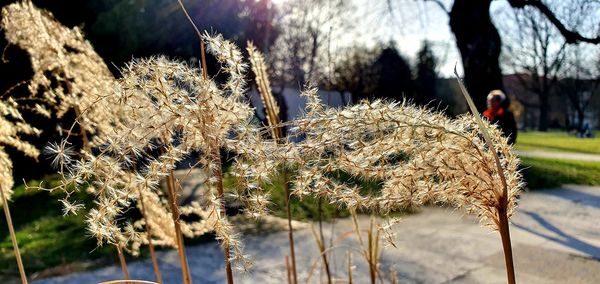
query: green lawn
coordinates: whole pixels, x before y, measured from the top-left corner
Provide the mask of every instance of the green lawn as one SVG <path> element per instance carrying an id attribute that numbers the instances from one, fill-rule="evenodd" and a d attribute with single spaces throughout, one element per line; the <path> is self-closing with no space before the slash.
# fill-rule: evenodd
<path id="1" fill-rule="evenodd" d="M 529 188 L 546 188 L 559 186 L 566 183 L 589 185 L 600 185 L 600 162 L 594 162 L 540 158 L 522 157 L 522 163 L 523 173 Z M 600 133 L 596 132 L 595 138 L 577 138 L 571 133 L 554 131 L 548 132 L 520 132 L 515 147 L 518 150 L 533 151 L 567 152 L 596 154 L 600 154 Z"/>
<path id="2" fill-rule="evenodd" d="M 318 220 L 319 216 L 325 220 L 340 217 L 347 216 L 350 214 L 345 210 L 341 210 L 324 200 L 320 201 L 318 199 L 311 197 L 306 197 L 301 200 L 295 197 L 291 201 L 291 213 L 294 220 Z M 285 207 L 284 181 L 283 174 L 279 174 L 272 179 L 270 184 L 262 185 L 270 192 L 271 205 L 268 207 L 272 215 L 283 218 L 287 218 L 287 213 Z M 225 188 L 231 188 L 234 183 L 234 178 L 227 174 L 225 175 L 224 184 Z"/>
<path id="3" fill-rule="evenodd" d="M 85 211 L 76 216 L 72 215 L 63 218 L 61 205 L 58 200 L 64 195 L 57 191 L 50 193 L 46 191 L 28 190 L 22 185 L 15 188 L 10 205 L 10 210 L 25 268 L 29 277 L 42 271 L 45 276 L 70 272 L 84 269 L 90 265 L 94 266 L 99 264 L 116 261 L 116 252 L 111 245 L 97 248 L 96 241 L 90 238 L 84 225 Z M 320 216 L 324 219 L 347 216 L 347 211 L 338 209 L 324 201 L 319 206 L 319 201 L 313 198 L 307 197 L 303 201 L 293 198 L 291 205 L 293 218 L 303 220 L 316 220 Z M 18 271 L 4 214 L 0 214 L 0 283 L 12 281 L 19 277 Z M 286 217 L 283 189 L 283 177 L 279 175 L 273 179 L 273 183 L 267 187 L 271 190 L 272 205 L 270 207 L 274 216 Z M 196 244 L 206 241 L 211 236 L 205 236 L 194 240 L 186 239 L 187 244 Z M 82 193 L 76 198 L 85 201 L 86 205 L 91 205 L 92 201 L 89 195 Z M 234 179 L 226 175 L 225 186 L 232 186 Z M 51 183 L 57 177 L 47 177 L 45 184 Z M 142 250 L 142 256 L 148 253 Z"/>
<path id="4" fill-rule="evenodd" d="M 600 162 L 579 161 L 522 157 L 522 163 L 523 173 L 528 187 L 533 189 L 538 188 L 549 188 L 559 186 L 565 184 L 600 185 Z"/>
<path id="5" fill-rule="evenodd" d="M 25 268 L 29 278 L 35 273 L 50 267 L 63 266 L 69 264 L 68 270 L 78 269 L 70 263 L 77 261 L 90 261 L 105 257 L 113 253 L 111 247 L 96 248 L 96 242 L 88 237 L 83 220 L 84 214 L 62 217 L 62 208 L 58 200 L 63 194 L 57 192 L 51 193 L 44 191 L 28 190 L 22 185 L 15 188 L 15 192 L 10 203 L 10 210 Z M 4 214 L 0 214 L 0 283 L 4 283 L 9 279 L 18 277 L 18 272 L 11 241 L 8 231 Z"/>
<path id="6" fill-rule="evenodd" d="M 600 154 L 600 133 L 596 133 L 595 138 L 578 138 L 573 135 L 566 132 L 556 132 L 519 132 L 517 140 L 516 149 L 521 150 L 536 150 L 551 151 L 574 152 L 583 153 Z"/>

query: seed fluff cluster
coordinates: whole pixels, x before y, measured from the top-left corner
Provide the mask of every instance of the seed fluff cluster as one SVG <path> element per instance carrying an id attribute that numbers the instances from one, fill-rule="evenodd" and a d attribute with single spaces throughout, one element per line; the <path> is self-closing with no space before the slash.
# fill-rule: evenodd
<path id="1" fill-rule="evenodd" d="M 68 111 L 73 110 L 77 117 L 77 122 L 85 135 L 108 130 L 112 127 L 107 123 L 111 117 L 118 116 L 119 109 L 107 96 L 111 94 L 115 85 L 116 81 L 102 59 L 94 50 L 90 43 L 85 40 L 80 29 L 76 27 L 71 29 L 64 26 L 54 19 L 51 13 L 38 9 L 29 0 L 5 6 L 2 10 L 2 17 L 1 26 L 9 43 L 16 45 L 25 50 L 29 55 L 34 75 L 27 83 L 29 91 L 33 95 L 30 99 L 33 103 L 30 107 L 32 111 L 49 118 L 54 116 L 60 120 Z M 66 128 L 71 128 L 71 121 Z"/>
<path id="2" fill-rule="evenodd" d="M 201 78 L 199 70 L 191 68 L 182 63 L 158 57 L 133 61 L 122 70 L 123 78 L 119 80 L 111 99 L 125 115 L 111 118 L 112 129 L 96 137 L 97 151 L 84 152 L 84 158 L 61 166 L 65 168 L 62 188 L 69 192 L 74 185 L 77 190 L 85 188 L 96 195 L 96 206 L 90 210 L 86 220 L 90 234 L 98 240 L 98 244 L 109 243 L 129 248 L 131 252 L 136 253 L 140 245 L 148 242 L 142 230 L 150 230 L 154 244 L 173 246 L 177 245 L 173 221 L 168 199 L 160 184 L 184 159 L 198 157 L 197 161 L 181 166 L 201 168 L 207 173 L 215 173 L 218 167 L 212 154 L 221 148 L 232 149 L 237 145 L 236 139 L 249 136 L 241 132 L 248 130 L 253 111 L 247 103 L 241 101 L 245 85 L 243 73 L 247 67 L 242 63 L 241 54 L 234 45 L 218 36 L 205 35 L 208 51 L 216 56 L 230 76 L 225 85 L 219 87 L 213 80 Z M 242 252 L 242 246 L 221 208 L 221 198 L 216 191 L 216 178 L 210 177 L 205 187 L 204 198 L 180 207 L 182 233 L 190 238 L 213 230 L 222 244 L 231 248 L 234 260 L 245 266 L 247 260 Z M 141 206 L 140 198 L 145 206 L 144 219 L 130 222 L 122 222 L 122 215 L 133 205 Z M 179 179 L 172 185 L 177 189 L 181 188 Z M 73 204 L 77 202 L 64 201 Z"/>
<path id="3" fill-rule="evenodd" d="M 500 212 L 506 212 L 510 217 L 516 206 L 516 198 L 523 185 L 522 178 L 518 170 L 519 161 L 496 126 L 485 124 L 491 134 L 495 149 L 489 149 L 484 140 L 474 117 L 467 114 L 452 120 L 439 113 L 405 103 L 378 101 L 370 102 L 364 101 L 356 105 L 338 109 L 325 107 L 319 99 L 316 89 L 310 88 L 303 94 L 309 98 L 305 117 L 293 122 L 292 130 L 295 135 L 305 137 L 303 141 L 286 147 L 286 154 L 280 154 L 278 159 L 285 157 L 295 164 L 297 168 L 294 193 L 299 196 L 314 195 L 329 199 L 333 203 L 352 209 L 365 209 L 384 212 L 431 203 L 443 203 L 465 208 L 480 218 L 482 223 L 497 228 Z M 363 195 L 358 187 L 336 177 L 341 171 L 362 179 L 380 181 L 382 186 L 381 192 Z M 498 155 L 507 183 L 507 197 L 503 194 L 504 190 L 494 158 L 494 153 Z"/>
<path id="4" fill-rule="evenodd" d="M 40 131 L 26 123 L 18 109 L 18 104 L 10 96 L 8 99 L 0 101 L 0 189 L 8 200 L 12 194 L 12 188 L 14 184 L 12 173 L 12 161 L 5 151 L 4 146 L 9 146 L 17 150 L 27 156 L 37 159 L 39 154 L 39 150 L 29 143 L 20 138 L 21 135 L 38 135 Z M 0 207 L 4 204 L 0 198 Z"/>

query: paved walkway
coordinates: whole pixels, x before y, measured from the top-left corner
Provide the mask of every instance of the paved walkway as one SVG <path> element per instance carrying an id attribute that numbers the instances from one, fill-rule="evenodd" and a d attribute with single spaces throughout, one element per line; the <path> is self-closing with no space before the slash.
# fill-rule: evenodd
<path id="1" fill-rule="evenodd" d="M 518 283 L 600 283 L 600 187 L 571 186 L 525 193 L 521 198 L 518 212 L 512 220 L 511 231 Z M 403 217 L 402 222 L 394 228 L 397 235 L 397 248 L 387 247 L 383 249 L 381 269 L 387 274 L 384 278 L 388 279 L 389 271 L 394 271 L 401 283 L 506 283 L 503 254 L 499 235 L 479 226 L 474 218 L 459 211 L 447 208 L 427 207 L 419 213 Z M 246 238 L 246 252 L 256 260 L 255 268 L 249 273 L 236 273 L 236 283 L 286 283 L 284 257 L 288 252 L 286 231 L 262 235 L 254 235 Z M 347 251 L 353 251 L 353 280 L 357 283 L 368 283 L 368 272 L 364 261 L 358 253 L 358 245 L 355 238 L 344 234 L 352 229 L 350 219 L 343 219 L 334 224 L 326 224 L 324 228 L 327 236 L 336 241 L 330 257 L 334 278 L 347 280 Z M 194 283 L 224 283 L 223 258 L 219 247 L 215 242 L 186 248 Z M 311 231 L 305 226 L 295 232 L 300 283 L 323 283 L 324 279 L 319 269 L 317 249 Z M 92 283 L 122 277 L 116 265 L 98 270 L 38 281 L 33 283 Z M 159 252 L 161 269 L 166 283 L 181 283 L 177 253 L 173 250 Z M 129 262 L 130 273 L 134 278 L 152 280 L 153 274 L 150 261 Z M 360 219 L 361 227 L 366 228 L 369 221 L 367 216 Z"/>
<path id="2" fill-rule="evenodd" d="M 530 151 L 514 150 L 519 156 L 532 157 L 542 158 L 563 159 L 570 160 L 589 161 L 600 162 L 600 155 L 596 154 L 581 153 L 567 152 L 562 152 L 540 151 Z"/>

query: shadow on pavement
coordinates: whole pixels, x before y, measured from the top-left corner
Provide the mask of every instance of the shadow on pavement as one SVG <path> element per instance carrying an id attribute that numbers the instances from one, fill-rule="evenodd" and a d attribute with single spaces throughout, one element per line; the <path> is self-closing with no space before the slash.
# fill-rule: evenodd
<path id="1" fill-rule="evenodd" d="M 600 208 L 600 193 L 597 195 L 592 194 L 573 189 L 567 188 L 560 188 L 562 189 L 550 190 L 544 191 L 544 195 L 545 194 L 561 198 L 570 201 L 574 203 L 592 207 Z"/>
<path id="2" fill-rule="evenodd" d="M 536 213 L 522 210 L 521 213 L 525 214 L 529 216 L 539 224 L 549 231 L 556 233 L 559 237 L 552 236 L 543 232 L 539 232 L 531 228 L 518 224 L 514 223 L 514 227 L 515 226 L 523 230 L 533 234 L 552 241 L 574 249 L 592 257 L 600 261 L 600 248 L 580 240 L 567 234 L 557 227 L 546 221 L 543 217 Z"/>

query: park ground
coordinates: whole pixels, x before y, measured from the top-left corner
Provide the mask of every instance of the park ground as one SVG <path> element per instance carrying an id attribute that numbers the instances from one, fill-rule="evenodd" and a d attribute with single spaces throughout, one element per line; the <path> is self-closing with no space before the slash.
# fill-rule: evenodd
<path id="1" fill-rule="evenodd" d="M 525 193 L 520 201 L 519 211 L 512 220 L 512 239 L 518 283 L 600 283 L 600 224 L 596 221 L 600 213 L 600 187 L 570 185 L 559 188 Z M 417 213 L 406 216 L 394 229 L 396 236 L 395 247 L 390 246 L 384 247 L 381 259 L 381 269 L 387 282 L 389 273 L 395 273 L 401 283 L 506 283 L 503 253 L 498 233 L 482 228 L 476 219 L 459 211 L 448 208 L 428 207 Z M 263 233 L 246 237 L 246 252 L 256 260 L 254 269 L 248 273 L 236 273 L 237 283 L 286 283 L 284 259 L 288 253 L 287 232 Z M 369 283 L 368 269 L 357 250 L 359 246 L 356 237 L 345 237 L 352 227 L 350 218 L 343 218 L 334 223 L 328 222 L 324 224 L 325 238 L 333 240 L 334 244 L 330 258 L 333 277 L 345 283 L 348 279 L 347 272 L 348 251 L 352 251 L 353 277 L 354 283 Z M 188 247 L 187 252 L 194 283 L 226 283 L 221 248 L 214 242 Z M 308 223 L 296 224 L 296 244 L 300 283 L 326 283 L 320 264 L 318 251 Z M 54 278 L 46 279 L 34 283 L 89 283 L 120 278 L 122 274 L 117 264 L 101 269 Z M 159 252 L 159 259 L 165 283 L 181 283 L 177 252 L 171 250 Z M 149 260 L 130 262 L 129 269 L 134 279 L 153 280 L 153 270 Z M 359 223 L 362 229 L 369 228 L 369 216 L 361 216 Z"/>
<path id="2" fill-rule="evenodd" d="M 594 283 L 600 283 L 600 226 L 597 220 L 600 215 L 600 159 L 600 138 L 580 139 L 560 133 L 534 133 L 521 133 L 516 148 L 523 161 L 523 172 L 528 184 L 529 192 L 523 193 L 516 216 L 512 220 L 512 231 L 517 277 L 525 283 Z M 398 238 L 397 248 L 385 248 L 382 257 L 383 272 L 395 271 L 402 282 L 415 283 L 504 283 L 504 266 L 498 233 L 480 227 L 475 220 L 461 212 L 453 209 L 428 207 L 414 214 L 403 216 L 402 222 L 394 228 Z M 120 278 L 120 271 L 110 248 L 96 249 L 95 242 L 86 238 L 81 215 L 62 218 L 55 193 L 25 191 L 21 186 L 16 191 L 11 208 L 15 220 L 18 237 L 30 278 L 40 279 L 40 283 L 79 283 Z M 251 273 L 237 276 L 244 282 L 278 283 L 285 278 L 284 258 L 287 251 L 285 232 L 262 232 L 245 236 L 247 251 L 257 262 Z M 315 283 L 321 274 L 316 260 L 317 248 L 309 226 L 318 214 L 315 202 L 294 203 L 294 213 L 302 222 L 297 224 L 297 237 L 299 271 L 301 279 L 311 278 Z M 188 251 L 194 279 L 200 283 L 222 283 L 224 275 L 221 268 L 222 256 L 218 245 L 211 240 L 189 241 Z M 10 274 L 16 271 L 9 238 L 5 228 L 0 228 L 0 280 L 4 282 L 16 279 Z M 159 252 L 163 273 L 168 283 L 177 283 L 179 275 L 176 251 L 164 250 Z M 152 280 L 152 274 L 148 259 L 129 258 L 130 270 L 134 277 Z M 335 223 L 326 223 L 325 232 L 337 240 L 351 227 L 349 218 L 341 218 Z M 368 275 L 359 254 L 355 252 L 352 257 L 354 266 L 353 277 L 357 281 Z M 335 275 L 342 278 L 346 277 L 347 256 L 334 253 Z M 348 237 L 335 242 L 334 247 L 356 247 L 356 240 Z M 323 217 L 345 216 L 345 212 L 338 212 L 325 205 Z M 283 216 L 283 212 L 277 209 L 282 202 L 282 197 L 274 195 L 275 215 Z M 366 216 L 360 222 L 366 228 L 369 220 Z"/>

